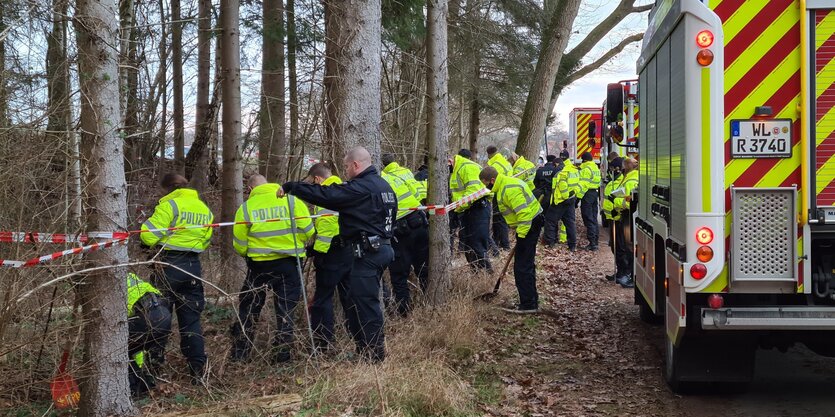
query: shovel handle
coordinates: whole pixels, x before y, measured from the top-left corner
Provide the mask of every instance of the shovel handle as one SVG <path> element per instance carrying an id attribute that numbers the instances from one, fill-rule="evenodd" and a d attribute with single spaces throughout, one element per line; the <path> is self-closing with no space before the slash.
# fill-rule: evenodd
<path id="1" fill-rule="evenodd" d="M 501 284 L 503 278 L 506 274 L 510 264 L 514 257 L 517 247 L 518 243 L 516 243 L 509 252 L 508 257 L 506 261 L 494 287 L 494 293 L 497 293 L 499 291 Z"/>

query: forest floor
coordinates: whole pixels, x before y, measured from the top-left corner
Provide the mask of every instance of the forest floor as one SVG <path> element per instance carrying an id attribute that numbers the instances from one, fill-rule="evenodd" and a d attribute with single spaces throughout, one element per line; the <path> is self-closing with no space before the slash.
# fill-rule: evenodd
<path id="1" fill-rule="evenodd" d="M 612 257 L 602 237 L 601 251 L 569 253 L 565 247 L 538 250 L 538 284 L 542 314 L 521 316 L 502 312 L 498 307 L 514 303 L 516 294 L 511 271 L 505 278 L 499 297 L 489 303 L 474 301 L 472 296 L 490 290 L 496 277 L 472 274 L 458 260 L 452 264 L 453 293 L 446 307 L 434 310 L 420 306 L 409 319 L 392 318 L 386 321 L 388 358 L 382 366 L 370 366 L 355 359 L 351 343 L 342 336 L 335 354 L 311 359 L 304 356 L 306 335 L 303 325 L 298 327 L 298 358 L 289 366 L 270 365 L 268 341 L 275 323 L 269 308 L 265 309 L 258 327 L 258 355 L 246 364 L 228 362 L 229 342 L 228 327 L 235 317 L 232 303 L 210 303 L 204 318 L 211 373 L 206 386 L 190 386 L 175 336 L 169 345 L 167 369 L 158 388 L 136 404 L 143 415 L 312 416 L 594 416 L 829 415 L 835 404 L 835 362 L 795 347 L 786 355 L 768 351 L 758 352 L 758 377 L 747 394 L 678 397 L 667 389 L 662 377 L 664 329 L 640 322 L 631 289 L 624 289 L 603 277 L 613 269 Z M 55 415 L 44 399 L 36 399 L 28 404 L 0 403 L 0 415 Z M 504 257 L 494 258 L 494 267 L 499 271 Z"/>

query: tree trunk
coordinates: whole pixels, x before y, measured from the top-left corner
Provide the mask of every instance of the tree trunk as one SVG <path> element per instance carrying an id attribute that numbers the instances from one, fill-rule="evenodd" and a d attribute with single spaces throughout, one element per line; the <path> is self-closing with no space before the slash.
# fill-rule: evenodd
<path id="1" fill-rule="evenodd" d="M 119 5 L 120 27 L 120 90 L 120 101 L 121 105 L 123 133 L 127 144 L 126 157 L 130 164 L 142 162 L 142 142 L 138 136 L 139 126 L 138 75 L 138 37 L 138 31 L 136 27 L 135 10 L 135 4 L 133 0 L 120 0 Z"/>
<path id="2" fill-rule="evenodd" d="M 448 196 L 448 169 L 447 162 L 448 140 L 448 78 L 447 55 L 447 0 L 428 0 L 427 5 L 427 34 L 426 49 L 428 70 L 427 75 L 428 117 L 427 129 L 429 153 L 429 176 L 428 199 L 429 204 L 446 204 Z M 450 278 L 448 272 L 450 247 L 448 215 L 431 216 L 429 235 L 429 298 L 435 306 L 445 303 L 450 285 Z"/>
<path id="3" fill-rule="evenodd" d="M 286 155 L 285 115 L 284 43 L 284 19 L 283 0 L 263 0 L 262 55 L 262 91 L 259 122 L 259 172 L 272 181 L 276 181 L 286 173 L 287 160 Z"/>
<path id="4" fill-rule="evenodd" d="M 80 74 L 85 74 L 80 81 L 81 101 L 80 114 L 87 158 L 88 226 L 90 230 L 111 231 L 124 230 L 127 222 L 126 183 L 124 172 L 123 141 L 119 135 L 120 110 L 119 105 L 119 79 L 117 50 L 112 46 L 117 44 L 118 29 L 116 25 L 117 4 L 114 0 L 77 0 L 74 21 L 77 38 Z M 126 291 L 125 268 L 115 266 L 128 262 L 127 246 L 118 246 L 110 249 L 91 253 L 87 258 L 102 266 L 115 267 L 85 275 L 85 284 L 80 286 L 79 294 L 82 298 L 82 314 L 84 326 L 84 362 L 87 368 L 82 374 L 87 377 L 82 380 L 80 416 L 94 416 L 125 415 L 135 413 L 129 397 L 128 372 Z"/>
<path id="5" fill-rule="evenodd" d="M 295 15 L 295 0 L 287 0 L 286 7 L 287 33 L 287 61 L 289 81 L 289 100 L 290 118 L 289 143 L 289 149 L 296 149 L 299 136 L 299 111 L 298 84 L 296 55 L 298 46 Z M 287 172 L 283 173 L 290 179 L 290 167 L 295 165 L 296 158 L 292 156 L 287 159 Z"/>
<path id="6" fill-rule="evenodd" d="M 183 173 L 184 169 L 185 152 L 184 133 L 183 72 L 182 41 L 182 27 L 180 5 L 180 0 L 171 0 L 172 42 L 171 48 L 172 52 L 173 80 L 173 94 L 174 152 L 175 164 L 178 172 Z"/>
<path id="7" fill-rule="evenodd" d="M 52 14 L 52 29 L 47 38 L 47 61 L 46 66 L 48 93 L 47 118 L 48 116 L 47 130 L 50 141 L 56 147 L 62 147 L 69 146 L 71 115 L 71 108 L 69 98 L 70 81 L 69 76 L 69 63 L 67 59 L 67 22 L 68 2 L 64 0 L 54 0 Z M 67 164 L 61 163 L 63 169 Z"/>
<path id="8" fill-rule="evenodd" d="M 478 147 L 477 149 L 480 126 L 480 110 L 479 91 L 480 85 L 479 81 L 480 73 L 480 66 L 477 59 L 474 61 L 469 104 L 469 127 L 468 146 L 474 157 L 477 155 Z"/>
<path id="9" fill-rule="evenodd" d="M 527 98 L 516 146 L 516 153 L 532 161 L 536 160 L 545 126 L 547 117 L 551 111 L 548 107 L 556 76 L 581 0 L 561 0 L 555 8 L 544 36 L 534 75 L 534 79 Z"/>
<path id="10" fill-rule="evenodd" d="M 329 126 L 327 143 L 331 146 L 330 153 L 341 159 L 346 150 L 358 146 L 364 146 L 371 154 L 375 165 L 379 166 L 380 158 L 381 91 L 381 4 L 381 0 L 325 0 L 325 13 L 326 45 L 325 91 Z"/>
<path id="11" fill-rule="evenodd" d="M 221 221 L 233 221 L 237 209 L 242 203 L 242 187 L 241 142 L 241 104 L 240 81 L 240 44 L 239 31 L 240 23 L 239 14 L 240 0 L 221 0 L 222 49 L 221 53 L 222 77 L 222 99 L 223 105 L 222 122 L 223 158 L 222 181 Z M 235 262 L 238 257 L 232 246 L 232 227 L 221 228 L 221 249 L 224 262 Z"/>
<path id="12" fill-rule="evenodd" d="M 9 123 L 8 116 L 8 110 L 7 85 L 5 65 L 5 36 L 0 39 L 0 128 L 8 127 Z M 4 10 L 7 6 L 5 1 L 0 1 L 0 33 L 3 33 L 7 27 L 5 14 Z"/>
<path id="13" fill-rule="evenodd" d="M 198 35 L 197 84 L 195 118 L 195 136 L 192 148 L 189 152 L 189 159 L 192 151 L 197 151 L 196 160 L 193 171 L 189 173 L 188 163 L 185 169 L 193 187 L 200 191 L 205 191 L 208 187 L 208 156 L 210 152 L 208 142 L 211 138 L 210 113 L 209 108 L 211 53 L 211 41 L 212 37 L 211 28 L 211 0 L 198 0 Z M 206 132 L 207 138 L 207 144 L 201 149 L 195 150 L 200 132 Z"/>

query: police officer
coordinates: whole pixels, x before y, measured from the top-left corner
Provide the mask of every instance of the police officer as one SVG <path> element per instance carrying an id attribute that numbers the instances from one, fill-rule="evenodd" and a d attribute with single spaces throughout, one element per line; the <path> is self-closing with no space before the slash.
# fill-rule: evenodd
<path id="1" fill-rule="evenodd" d="M 346 183 L 327 186 L 297 182 L 287 182 L 277 191 L 277 195 L 291 194 L 320 207 L 339 212 L 339 229 L 342 237 L 352 249 L 354 256 L 350 272 L 349 296 L 353 304 L 354 314 L 348 314 L 348 323 L 352 333 L 357 335 L 357 350 L 372 362 L 381 362 L 385 359 L 383 316 L 380 299 L 380 280 L 383 272 L 393 260 L 394 254 L 391 244 L 393 225 L 397 209 L 396 196 L 387 182 L 380 177 L 377 170 L 372 164 L 371 156 L 365 148 L 358 147 L 350 150 L 344 159 L 346 172 L 350 180 Z"/>
<path id="2" fill-rule="evenodd" d="M 428 219 L 424 211 L 411 211 L 410 208 L 417 207 L 420 203 L 402 178 L 391 174 L 384 170 L 381 177 L 388 182 L 397 197 L 398 209 L 397 219 L 394 226 L 394 238 L 392 245 L 395 255 L 394 260 L 390 265 L 390 278 L 398 313 L 404 318 L 411 310 L 411 303 L 408 279 L 413 268 L 423 292 L 428 289 Z"/>
<path id="3" fill-rule="evenodd" d="M 149 364 L 146 360 L 146 353 L 160 354 L 164 351 L 171 329 L 171 314 L 168 304 L 157 289 L 149 283 L 142 280 L 134 273 L 127 273 L 127 306 L 129 337 L 128 352 L 130 360 L 129 373 L 129 383 L 131 394 L 135 396 L 140 396 L 154 387 L 156 382 L 148 369 Z"/>
<path id="4" fill-rule="evenodd" d="M 465 256 L 469 264 L 476 269 L 492 271 L 492 267 L 486 256 L 489 242 L 489 226 L 491 211 L 488 197 L 483 197 L 474 202 L 463 204 L 455 209 L 461 221 L 461 229 L 459 233 L 459 239 L 464 246 Z M 457 201 L 484 188 L 484 184 L 479 179 L 481 167 L 469 159 L 473 156 L 468 149 L 461 149 L 452 162 L 453 171 L 449 181 L 453 201 Z"/>
<path id="5" fill-rule="evenodd" d="M 632 227 L 631 204 L 633 192 L 637 191 L 638 183 L 637 161 L 631 158 L 624 158 L 623 163 L 623 175 L 614 188 L 611 194 L 607 195 L 607 199 L 612 202 L 614 210 L 618 212 L 620 217 L 615 223 L 616 252 L 615 256 L 617 268 L 617 275 L 616 282 L 625 288 L 634 288 L 634 281 L 632 276 L 633 268 Z"/>
<path id="6" fill-rule="evenodd" d="M 522 156 L 513 153 L 511 157 L 513 176 L 522 180 L 526 183 L 531 191 L 535 188 L 534 181 L 536 169 L 536 165 L 534 163 L 527 160 Z"/>
<path id="7" fill-rule="evenodd" d="M 162 247 L 161 261 L 169 264 L 153 275 L 152 280 L 156 288 L 160 289 L 172 307 L 177 319 L 180 335 L 180 350 L 187 360 L 193 385 L 202 382 L 207 359 L 205 352 L 204 339 L 200 320 L 205 304 L 204 290 L 201 278 L 202 272 L 199 254 L 208 247 L 212 233 L 212 227 L 197 227 L 171 231 L 165 229 L 174 227 L 199 226 L 213 223 L 213 214 L 200 198 L 196 190 L 188 188 L 186 179 L 179 174 L 166 174 L 161 181 L 161 186 L 166 195 L 160 199 L 151 217 L 143 223 L 140 237 L 143 245 L 150 247 L 157 245 Z"/>
<path id="8" fill-rule="evenodd" d="M 423 162 L 414 174 L 415 179 L 418 181 L 424 182 L 428 180 L 429 174 L 429 166 L 428 156 L 423 156 Z"/>
<path id="9" fill-rule="evenodd" d="M 557 173 L 557 164 L 556 162 L 558 158 L 554 155 L 547 155 L 545 164 L 538 168 L 537 169 L 534 178 L 534 187 L 533 194 L 539 201 L 544 213 L 546 214 L 552 197 L 552 184 L 554 175 Z M 545 224 L 544 229 L 548 229 L 547 219 L 545 219 Z M 555 224 L 551 229 L 556 230 Z"/>
<path id="10" fill-rule="evenodd" d="M 301 278 L 298 271 L 297 262 L 305 256 L 304 243 L 314 235 L 314 227 L 306 205 L 292 196 L 280 198 L 275 196 L 280 185 L 268 182 L 262 175 L 253 175 L 248 179 L 249 197 L 238 209 L 235 216 L 233 246 L 237 253 L 246 258 L 248 267 L 247 274 L 240 293 L 238 319 L 232 326 L 233 345 L 230 358 L 238 361 L 248 359 L 255 338 L 253 326 L 258 319 L 265 302 L 268 288 L 272 291 L 277 327 L 277 332 L 273 342 L 273 363 L 289 362 L 292 358 L 291 348 L 293 341 L 293 312 L 301 296 Z"/>
<path id="11" fill-rule="evenodd" d="M 381 173 L 395 177 L 400 179 L 407 186 L 414 197 L 419 203 L 427 198 L 427 189 L 425 183 L 417 181 L 411 170 L 398 164 L 395 155 L 390 153 L 386 153 L 381 156 L 381 160 L 384 168 Z"/>
<path id="12" fill-rule="evenodd" d="M 334 296 L 336 292 L 346 318 L 351 314 L 356 314 L 349 296 L 350 273 L 353 260 L 352 250 L 339 233 L 338 216 L 325 216 L 314 219 L 316 234 L 312 250 L 308 252 L 313 258 L 315 270 L 315 291 L 310 307 L 310 317 L 318 352 L 325 352 L 330 350 L 335 339 L 334 320 Z M 309 169 L 307 181 L 324 186 L 342 184 L 342 180 L 333 174 L 329 166 L 323 163 L 316 163 Z M 314 205 L 314 215 L 336 214 L 336 212 Z M 352 333 L 352 338 L 357 341 L 357 335 Z"/>
<path id="13" fill-rule="evenodd" d="M 608 234 L 609 240 L 608 244 L 613 255 L 616 251 L 615 237 L 615 221 L 620 219 L 620 213 L 614 210 L 613 201 L 605 197 L 611 195 L 617 185 L 620 181 L 622 174 L 622 158 L 618 157 L 615 152 L 613 158 L 610 153 L 611 160 L 608 161 L 607 172 L 607 180 L 604 189 L 604 197 L 602 200 L 602 213 L 604 225 L 608 228 Z M 606 275 L 607 281 L 614 281 L 618 277 L 617 272 L 617 264 L 615 261 L 616 272 L 611 275 Z"/>
<path id="14" fill-rule="evenodd" d="M 494 193 L 492 208 L 492 240 L 499 248 L 507 250 L 510 249 L 510 245 L 508 235 L 509 231 L 508 226 L 504 218 L 499 212 Z M 511 175 L 513 169 L 509 161 L 499 152 L 497 147 L 491 145 L 486 148 L 488 159 L 487 165 L 497 170 L 498 173 L 504 175 Z"/>
<path id="15" fill-rule="evenodd" d="M 516 230 L 516 251 L 514 255 L 514 273 L 515 281 L 519 295 L 519 304 L 513 308 L 506 311 L 523 314 L 537 313 L 538 309 L 538 295 L 536 287 L 536 271 L 535 262 L 536 248 L 543 223 L 543 213 L 539 203 L 523 180 L 513 177 L 500 174 L 492 167 L 485 167 L 480 174 L 480 178 L 496 195 L 500 211 L 507 221 L 508 225 Z"/>
<path id="16" fill-rule="evenodd" d="M 584 152 L 581 157 L 583 161 L 581 165 L 579 174 L 580 180 L 579 197 L 581 200 L 581 211 L 582 217 L 587 233 L 588 245 L 585 249 L 591 251 L 596 251 L 598 247 L 599 236 L 598 213 L 599 189 L 601 184 L 601 175 L 598 166 L 596 165 L 590 152 Z"/>
<path id="17" fill-rule="evenodd" d="M 555 223 L 560 221 L 565 225 L 567 234 L 567 243 L 570 251 L 576 251 L 576 228 L 575 221 L 576 199 L 576 194 L 579 187 L 579 177 L 578 172 L 568 157 L 567 152 L 563 152 L 560 157 L 565 156 L 563 159 L 563 167 L 555 176 L 553 181 L 551 206 L 546 214 L 551 222 Z M 554 245 L 553 236 L 546 236 L 545 246 L 551 247 Z"/>

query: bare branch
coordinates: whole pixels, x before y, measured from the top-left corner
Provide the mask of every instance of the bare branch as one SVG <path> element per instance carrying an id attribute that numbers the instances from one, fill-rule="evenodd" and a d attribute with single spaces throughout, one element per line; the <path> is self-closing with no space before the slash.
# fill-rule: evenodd
<path id="1" fill-rule="evenodd" d="M 643 33 L 639 33 L 630 36 L 624 39 L 618 44 L 605 53 L 596 60 L 588 64 L 568 75 L 564 80 L 565 85 L 569 85 L 599 68 L 605 63 L 618 54 L 628 45 L 632 43 L 637 42 L 643 39 L 644 35 Z"/>
<path id="2" fill-rule="evenodd" d="M 645 4 L 647 5 L 636 6 L 632 8 L 631 13 L 640 13 L 651 10 L 654 5 L 652 4 Z"/>

